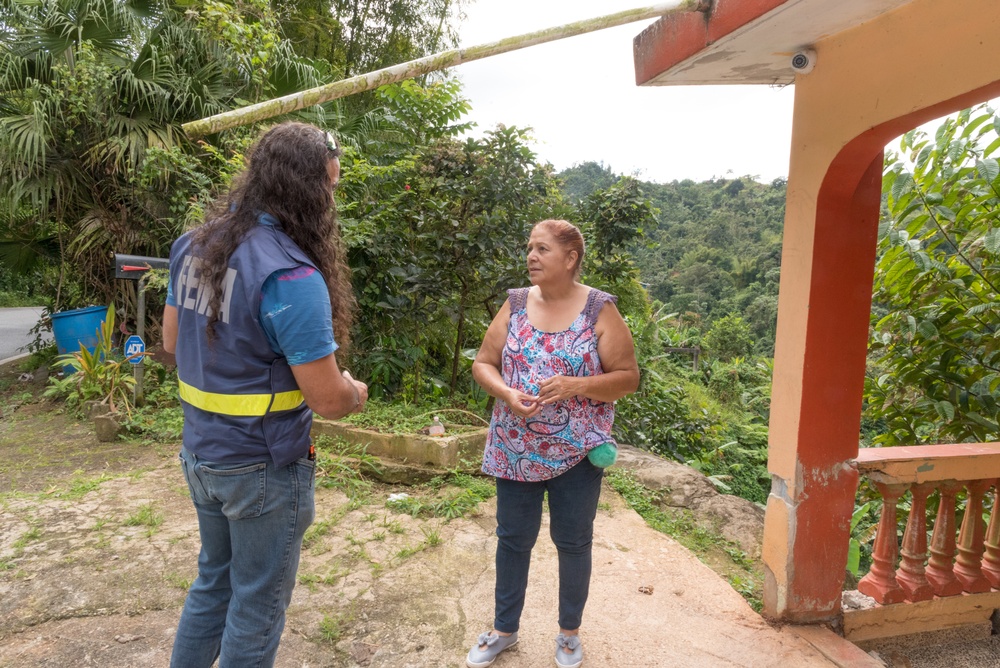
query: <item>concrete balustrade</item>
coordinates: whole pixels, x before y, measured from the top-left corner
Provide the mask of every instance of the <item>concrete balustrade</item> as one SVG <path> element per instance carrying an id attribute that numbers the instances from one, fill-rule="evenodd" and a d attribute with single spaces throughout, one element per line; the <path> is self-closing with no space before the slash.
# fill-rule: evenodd
<path id="1" fill-rule="evenodd" d="M 874 599 L 880 606 L 866 610 L 844 610 L 845 637 L 866 639 L 949 628 L 955 626 L 985 622 L 1000 605 L 1000 463 L 1000 443 L 983 443 L 862 449 L 857 458 L 858 474 L 869 479 L 882 497 L 883 505 L 874 545 L 872 567 L 858 584 L 858 591 Z M 898 541 L 897 507 L 908 496 L 910 503 L 901 545 Z M 938 503 L 929 546 L 927 542 L 927 500 L 936 494 Z M 961 527 L 956 527 L 959 493 L 965 490 Z M 988 526 L 983 514 L 988 506 L 991 512 Z"/>

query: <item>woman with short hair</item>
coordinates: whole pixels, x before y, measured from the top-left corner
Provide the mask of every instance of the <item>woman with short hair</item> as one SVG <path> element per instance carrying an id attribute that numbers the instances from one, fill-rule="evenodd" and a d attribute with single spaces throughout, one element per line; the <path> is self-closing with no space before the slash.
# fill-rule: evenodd
<path id="1" fill-rule="evenodd" d="M 489 667 L 500 652 L 516 643 L 526 591 L 531 552 L 540 528 L 543 498 L 548 493 L 551 537 L 557 548 L 559 561 L 559 632 L 556 638 L 555 664 L 563 668 L 577 668 L 584 659 L 579 633 L 591 575 L 593 528 L 605 465 L 613 463 L 616 445 L 612 433 L 615 401 L 638 389 L 639 375 L 631 333 L 615 305 L 616 297 L 578 282 L 584 254 L 584 240 L 578 228 L 563 220 L 544 220 L 533 226 L 527 248 L 527 265 L 531 287 L 509 290 L 507 299 L 489 327 L 473 365 L 473 378 L 496 399 L 481 470 L 497 479 L 497 529 L 495 615 L 492 631 L 481 634 L 465 660 L 469 668 Z"/>

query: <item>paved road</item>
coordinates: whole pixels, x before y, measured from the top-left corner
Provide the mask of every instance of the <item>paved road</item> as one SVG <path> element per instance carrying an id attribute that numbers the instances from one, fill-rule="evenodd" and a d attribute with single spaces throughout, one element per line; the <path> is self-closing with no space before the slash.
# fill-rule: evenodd
<path id="1" fill-rule="evenodd" d="M 37 323 L 42 312 L 42 307 L 23 307 L 21 308 L 0 308 L 0 361 L 22 354 L 27 351 L 21 349 L 34 339 L 34 335 L 29 334 L 29 330 Z M 47 338 L 51 338 L 51 334 L 47 334 Z"/>

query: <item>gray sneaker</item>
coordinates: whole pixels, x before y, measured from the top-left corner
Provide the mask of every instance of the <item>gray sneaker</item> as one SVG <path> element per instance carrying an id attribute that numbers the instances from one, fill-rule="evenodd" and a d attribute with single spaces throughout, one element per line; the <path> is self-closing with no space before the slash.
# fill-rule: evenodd
<path id="1" fill-rule="evenodd" d="M 577 668 L 582 665 L 583 655 L 581 642 L 578 635 L 566 635 L 559 633 L 556 639 L 556 646 L 555 663 L 558 668 Z M 565 649 L 571 650 L 567 653 Z"/>
<path id="2" fill-rule="evenodd" d="M 466 659 L 466 667 L 471 668 L 484 668 L 493 664 L 498 654 L 518 642 L 518 635 L 516 631 L 507 637 L 489 632 L 483 632 L 478 638 L 476 643 L 469 652 Z M 485 649 L 479 650 L 482 645 Z"/>

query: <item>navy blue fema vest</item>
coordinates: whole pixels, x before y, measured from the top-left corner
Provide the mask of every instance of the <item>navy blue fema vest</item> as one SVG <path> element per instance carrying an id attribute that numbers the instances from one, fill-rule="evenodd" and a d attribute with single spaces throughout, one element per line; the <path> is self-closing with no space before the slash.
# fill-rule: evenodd
<path id="1" fill-rule="evenodd" d="M 191 232 L 174 241 L 170 256 L 170 273 L 178 317 L 176 355 L 180 392 L 184 414 L 183 445 L 187 450 L 208 461 L 224 463 L 270 461 L 281 467 L 308 455 L 312 418 L 285 357 L 274 353 L 259 320 L 261 286 L 274 271 L 315 265 L 278 226 L 257 225 L 238 246 L 229 260 L 215 341 L 209 345 L 206 333 L 209 288 L 200 284 L 200 259 L 191 253 Z"/>

